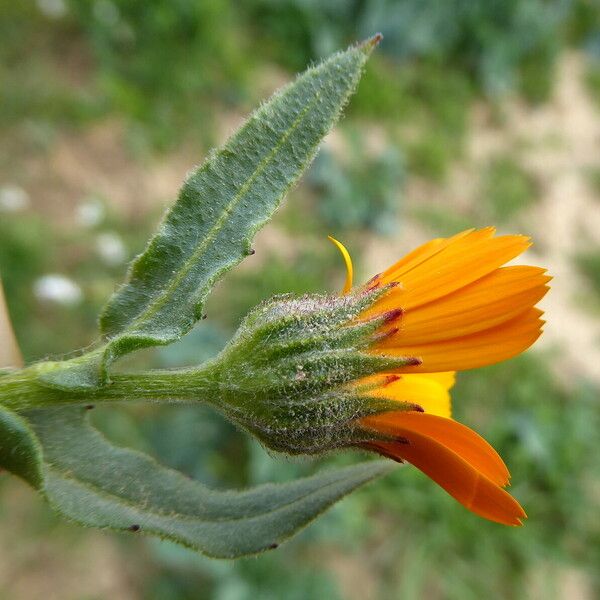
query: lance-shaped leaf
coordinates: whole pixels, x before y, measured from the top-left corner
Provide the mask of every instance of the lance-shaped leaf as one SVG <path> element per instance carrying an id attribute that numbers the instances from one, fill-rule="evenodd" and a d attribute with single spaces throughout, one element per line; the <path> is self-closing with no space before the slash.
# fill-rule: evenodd
<path id="1" fill-rule="evenodd" d="M 337 54 L 306 72 L 277 93 L 254 113 L 226 144 L 188 177 L 181 190 L 177 201 L 168 213 L 144 252 L 132 262 L 126 283 L 110 299 L 100 319 L 101 330 L 108 344 L 85 365 L 75 360 L 71 372 L 56 371 L 45 379 L 64 388 L 94 386 L 106 380 L 106 368 L 111 361 L 135 349 L 171 343 L 187 333 L 201 316 L 206 296 L 219 277 L 251 253 L 251 242 L 258 229 L 267 222 L 288 190 L 298 179 L 313 158 L 319 144 L 336 120 L 358 82 L 363 67 L 379 36 L 365 43 Z"/>
<path id="2" fill-rule="evenodd" d="M 84 408 L 39 409 L 17 414 L 0 407 L 0 466 L 22 477 L 41 492 L 60 514 L 83 525 L 123 531 L 147 533 L 171 540 L 211 556 L 232 558 L 272 549 L 306 525 L 338 500 L 358 487 L 395 468 L 391 461 L 370 461 L 282 484 L 268 484 L 242 491 L 214 491 L 173 470 L 163 467 L 144 454 L 112 445 L 88 423 Z"/>

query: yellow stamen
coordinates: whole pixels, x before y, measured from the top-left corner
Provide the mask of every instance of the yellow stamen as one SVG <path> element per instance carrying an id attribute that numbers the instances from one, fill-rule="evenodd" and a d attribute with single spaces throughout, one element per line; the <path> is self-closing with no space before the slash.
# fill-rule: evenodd
<path id="1" fill-rule="evenodd" d="M 345 283 L 343 289 L 341 293 L 346 294 L 351 290 L 353 281 L 353 267 L 351 258 L 348 251 L 343 244 L 331 236 L 328 236 L 328 238 L 338 249 L 342 255 L 344 260 L 347 272 L 346 277 Z"/>

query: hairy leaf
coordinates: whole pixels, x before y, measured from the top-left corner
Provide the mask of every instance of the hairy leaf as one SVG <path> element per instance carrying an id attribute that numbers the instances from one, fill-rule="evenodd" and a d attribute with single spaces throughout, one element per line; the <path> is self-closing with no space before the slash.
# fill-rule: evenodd
<path id="1" fill-rule="evenodd" d="M 18 415 L 0 407 L 0 466 L 20 476 L 42 492 L 54 509 L 64 516 L 86 526 L 145 533 L 169 539 L 211 556 L 231 558 L 256 553 L 273 548 L 296 532 L 345 495 L 393 468 L 389 461 L 370 461 L 282 484 L 268 484 L 241 491 L 216 491 L 160 465 L 142 453 L 114 446 L 89 424 L 85 408 L 36 409 Z"/>
<path id="2" fill-rule="evenodd" d="M 251 253 L 252 240 L 258 229 L 268 221 L 286 193 L 310 163 L 320 142 L 336 120 L 356 85 L 369 53 L 380 38 L 376 38 L 337 54 L 315 67 L 311 68 L 261 106 L 225 144 L 187 178 L 174 205 L 167 214 L 144 252 L 133 261 L 126 282 L 110 299 L 100 318 L 101 331 L 107 343 L 100 350 L 43 377 L 47 383 L 64 389 L 94 387 L 107 381 L 107 368 L 113 360 L 136 349 L 171 343 L 187 333 L 201 316 L 206 296 L 219 277 Z"/>

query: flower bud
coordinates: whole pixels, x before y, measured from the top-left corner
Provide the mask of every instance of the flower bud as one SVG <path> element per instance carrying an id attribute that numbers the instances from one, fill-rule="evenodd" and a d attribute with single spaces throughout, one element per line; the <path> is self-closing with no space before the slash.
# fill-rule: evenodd
<path id="1" fill-rule="evenodd" d="M 388 372 L 415 363 L 411 358 L 368 353 L 367 349 L 382 339 L 381 328 L 400 316 L 402 311 L 390 311 L 365 320 L 358 319 L 360 315 L 388 291 L 387 287 L 342 296 L 308 295 L 300 297 L 284 296 L 276 297 L 256 307 L 244 320 L 237 333 L 213 366 L 219 391 L 218 407 L 230 418 L 259 438 L 267 448 L 292 454 L 312 454 L 343 446 L 354 445 L 373 438 L 372 432 L 366 433 L 359 423 L 360 418 L 391 410 L 402 410 L 403 403 L 369 395 L 370 385 L 354 385 L 357 380 L 384 371 Z M 415 407 L 407 402 L 406 409 Z"/>

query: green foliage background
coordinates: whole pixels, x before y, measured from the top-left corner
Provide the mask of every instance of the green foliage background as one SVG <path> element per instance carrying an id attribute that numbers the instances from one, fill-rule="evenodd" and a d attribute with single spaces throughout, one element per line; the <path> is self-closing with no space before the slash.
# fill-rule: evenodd
<path id="1" fill-rule="evenodd" d="M 127 260 L 141 250 L 161 211 L 160 202 L 122 207 L 108 194 L 99 194 L 92 178 L 75 191 L 49 173 L 50 186 L 40 185 L 35 169 L 51 170 L 65 140 L 83 139 L 118 126 L 118 147 L 108 148 L 136 167 L 129 173 L 109 161 L 99 166 L 113 178 L 137 177 L 174 157 L 189 169 L 212 145 L 223 140 L 222 119 L 244 115 L 278 85 L 316 59 L 381 29 L 385 36 L 338 131 L 344 150 L 329 145 L 273 223 L 274 234 L 258 244 L 260 252 L 219 286 L 207 304 L 208 319 L 176 345 L 129 359 L 135 364 L 170 366 L 196 363 L 218 351 L 248 308 L 273 293 L 335 290 L 342 277 L 340 260 L 323 239 L 330 232 L 350 243 L 359 271 L 372 245 L 407 236 L 415 224 L 434 235 L 447 235 L 464 227 L 492 223 L 529 232 L 531 210 L 544 194 L 517 152 L 495 156 L 479 175 L 477 202 L 466 209 L 437 203 L 408 204 L 409 186 L 415 178 L 428 190 L 444 188 L 457 161 L 465 159 L 472 107 L 483 103 L 501 124 L 507 96 L 531 106 L 545 106 L 555 90 L 557 62 L 575 49 L 586 54 L 585 80 L 592 103 L 600 98 L 600 8 L 586 0 L 512 0 L 508 2 L 352 0 L 323 3 L 309 0 L 194 1 L 190 0 L 45 0 L 21 2 L 0 1 L 0 269 L 20 343 L 28 360 L 60 355 L 91 342 L 98 310 L 122 276 L 125 260 L 104 260 L 100 247 L 107 234 L 121 240 Z M 456 417 L 479 430 L 504 456 L 513 474 L 513 491 L 530 514 L 528 524 L 520 530 L 502 528 L 471 516 L 417 471 L 406 467 L 343 501 L 298 537 L 272 553 L 235 562 L 214 562 L 161 541 L 90 533 L 60 522 L 19 483 L 4 476 L 0 481 L 0 539 L 13 551 L 4 559 L 12 573 L 0 573 L 0 595 L 35 599 L 50 589 L 59 598 L 240 599 L 267 598 L 400 598 L 559 597 L 573 578 L 583 599 L 600 593 L 600 531 L 596 517 L 600 480 L 598 389 L 583 377 L 564 377 L 560 347 L 553 353 L 532 353 L 504 364 L 462 375 L 454 392 Z M 139 406 L 117 411 L 98 410 L 94 420 L 115 441 L 146 452 L 218 489 L 286 479 L 315 471 L 320 465 L 274 458 L 208 409 Z M 576 294 L 578 306 L 597 319 L 600 310 L 598 245 L 590 244 L 571 258 L 583 284 Z M 48 272 L 66 274 L 82 288 L 82 301 L 70 306 L 40 301 L 34 292 L 36 281 Z M 108 589 L 96 573 L 77 567 L 74 552 L 93 559 L 98 548 L 118 559 L 101 567 L 114 584 Z M 2 209 L 2 195 L 11 184 L 29 191 L 29 207 L 18 211 Z M 57 556 L 49 569 L 34 569 L 44 544 Z M 586 174 L 599 202 L 598 167 Z M 347 454 L 326 458 L 323 462 L 350 463 L 357 457 Z M 97 212 L 95 220 L 80 220 L 81 206 Z M 380 132 L 377 150 L 370 149 L 371 131 Z M 84 595 L 74 582 L 83 578 L 91 583 Z M 41 581 L 28 591 L 20 579 Z M 16 497 L 22 510 L 10 513 Z"/>

